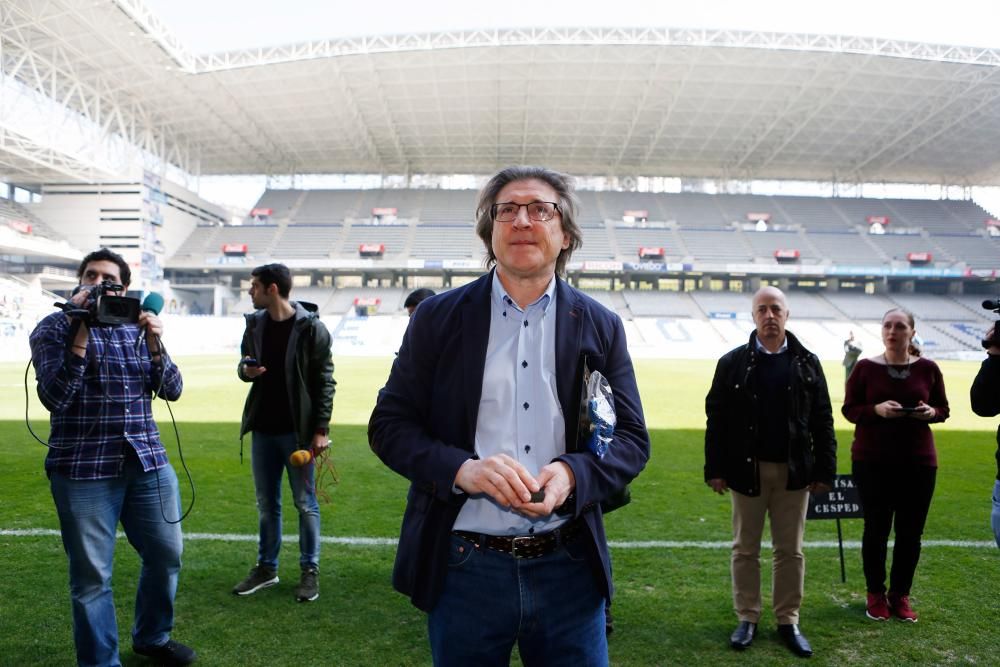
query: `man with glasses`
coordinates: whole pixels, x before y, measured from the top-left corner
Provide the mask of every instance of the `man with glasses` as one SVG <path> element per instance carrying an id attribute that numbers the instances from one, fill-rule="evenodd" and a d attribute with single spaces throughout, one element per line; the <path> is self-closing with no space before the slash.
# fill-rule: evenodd
<path id="1" fill-rule="evenodd" d="M 609 558 L 600 504 L 640 473 L 649 456 L 649 442 L 622 324 L 617 316 L 558 277 L 581 241 L 570 177 L 539 167 L 510 167 L 495 175 L 480 192 L 477 229 L 493 270 L 472 283 L 426 301 L 414 313 L 385 387 L 381 390 L 369 424 L 369 442 L 374 452 L 391 468 L 411 481 L 393 576 L 394 586 L 427 614 L 431 650 L 435 665 L 508 664 L 515 641 L 524 664 L 567 665 L 607 665 L 604 602 L 612 593 Z M 618 417 L 612 444 L 602 459 L 577 445 L 582 360 L 609 380 Z"/>

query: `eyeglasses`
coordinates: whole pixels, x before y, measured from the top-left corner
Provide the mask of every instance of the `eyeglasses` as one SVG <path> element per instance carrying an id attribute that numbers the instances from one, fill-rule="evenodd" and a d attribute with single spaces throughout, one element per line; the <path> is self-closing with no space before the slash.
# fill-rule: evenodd
<path id="1" fill-rule="evenodd" d="M 498 222 L 506 223 L 515 221 L 519 213 L 521 207 L 526 207 L 529 220 L 536 222 L 546 222 L 552 219 L 557 211 L 561 212 L 558 204 L 553 202 L 538 201 L 525 204 L 519 204 L 512 202 L 495 203 L 491 208 L 493 219 Z"/>

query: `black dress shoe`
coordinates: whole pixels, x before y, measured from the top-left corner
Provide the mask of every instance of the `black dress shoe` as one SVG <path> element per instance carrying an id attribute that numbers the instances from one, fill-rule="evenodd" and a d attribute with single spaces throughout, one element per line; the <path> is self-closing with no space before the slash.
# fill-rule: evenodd
<path id="1" fill-rule="evenodd" d="M 748 648 L 752 643 L 756 629 L 756 624 L 748 621 L 740 621 L 737 627 L 731 635 L 730 640 L 731 647 L 736 650 L 742 650 Z"/>
<path id="2" fill-rule="evenodd" d="M 797 624 L 788 624 L 786 625 L 779 625 L 777 629 L 779 635 L 787 647 L 795 654 L 800 657 L 810 657 L 813 653 L 812 649 L 808 641 L 801 632 Z"/>

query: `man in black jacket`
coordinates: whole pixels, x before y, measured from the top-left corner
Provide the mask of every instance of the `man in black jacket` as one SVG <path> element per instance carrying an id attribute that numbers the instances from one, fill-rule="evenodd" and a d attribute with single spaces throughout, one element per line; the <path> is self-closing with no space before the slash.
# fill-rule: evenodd
<path id="1" fill-rule="evenodd" d="M 773 604 L 780 637 L 794 654 L 807 658 L 813 651 L 798 626 L 804 579 L 803 533 L 809 492 L 820 493 L 831 489 L 836 471 L 836 445 L 830 400 L 820 360 L 784 329 L 789 313 L 785 295 L 775 287 L 764 287 L 753 296 L 752 313 L 756 328 L 748 343 L 727 353 L 719 360 L 710 391 L 706 399 L 705 481 L 717 494 L 732 489 L 734 543 L 732 554 L 733 600 L 739 623 L 730 640 L 732 648 L 742 650 L 751 645 L 761 613 L 760 570 L 759 555 L 765 516 L 769 514 L 774 551 L 773 576 Z"/>
<path id="2" fill-rule="evenodd" d="M 986 348 L 988 355 L 983 362 L 970 390 L 971 405 L 974 412 L 979 416 L 990 417 L 1000 414 L 1000 333 L 996 326 L 988 334 L 983 345 L 990 345 Z M 1000 547 L 1000 427 L 998 427 L 997 438 L 997 475 L 992 498 L 991 524 L 998 547 Z"/>
<path id="3" fill-rule="evenodd" d="M 294 595 L 299 602 L 315 601 L 319 594 L 318 571 L 320 551 L 320 513 L 315 488 L 315 457 L 329 447 L 328 431 L 335 389 L 330 334 L 320 319 L 314 304 L 289 300 L 292 279 L 288 268 L 281 264 L 269 264 L 253 269 L 249 292 L 256 312 L 246 315 L 246 327 L 241 345 L 242 357 L 237 369 L 240 379 L 251 384 L 245 404 L 240 435 L 252 432 L 252 465 L 259 518 L 259 538 L 257 562 L 247 577 L 233 588 L 233 594 L 246 596 L 278 583 L 278 557 L 281 544 L 281 486 L 283 473 L 287 470 L 294 503 L 299 515 L 300 579 Z M 311 455 L 304 464 L 290 457 L 296 450 L 309 450 Z"/>

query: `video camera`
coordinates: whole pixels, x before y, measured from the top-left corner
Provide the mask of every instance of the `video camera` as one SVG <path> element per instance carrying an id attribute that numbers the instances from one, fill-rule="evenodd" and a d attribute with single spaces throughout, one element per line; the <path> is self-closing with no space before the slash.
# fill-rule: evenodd
<path id="1" fill-rule="evenodd" d="M 82 318 L 90 327 L 115 326 L 122 324 L 137 324 L 141 308 L 139 300 L 131 297 L 119 296 L 112 292 L 124 291 L 124 286 L 108 281 L 95 285 L 79 285 L 72 294 L 87 290 L 90 294 L 82 309 L 66 310 L 67 314 Z"/>
<path id="2" fill-rule="evenodd" d="M 982 346 L 987 349 L 993 346 L 1000 346 L 1000 319 L 998 319 L 993 328 L 991 337 L 982 339 L 981 342 Z M 1000 299 L 995 300 L 983 300 L 982 307 L 1000 315 Z"/>

